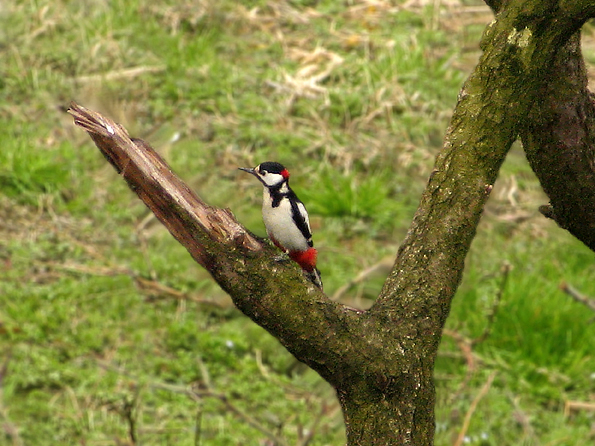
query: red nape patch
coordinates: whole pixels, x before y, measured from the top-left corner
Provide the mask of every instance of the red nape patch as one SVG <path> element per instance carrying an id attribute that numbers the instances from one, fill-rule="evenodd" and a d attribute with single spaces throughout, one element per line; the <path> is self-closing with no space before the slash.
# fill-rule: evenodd
<path id="1" fill-rule="evenodd" d="M 288 170 L 287 169 L 283 169 L 281 172 L 281 175 L 286 179 L 288 179 L 290 175 Z"/>
<path id="2" fill-rule="evenodd" d="M 315 248 L 311 248 L 305 251 L 297 251 L 289 252 L 289 257 L 301 266 L 305 270 L 309 272 L 314 270 L 316 266 L 317 256 L 317 251 Z"/>

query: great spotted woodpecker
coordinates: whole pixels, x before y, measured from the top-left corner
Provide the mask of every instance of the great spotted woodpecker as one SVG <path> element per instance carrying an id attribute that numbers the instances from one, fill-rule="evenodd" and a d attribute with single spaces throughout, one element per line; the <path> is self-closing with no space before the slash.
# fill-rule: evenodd
<path id="1" fill-rule="evenodd" d="M 253 175 L 264 185 L 263 194 L 262 214 L 266 230 L 270 238 L 277 247 L 288 254 L 291 259 L 298 263 L 312 282 L 321 289 L 323 288 L 320 273 L 316 267 L 317 251 L 313 246 L 312 236 L 309 221 L 308 214 L 304 205 L 289 186 L 288 182 L 290 174 L 284 166 L 276 162 L 264 162 L 254 168 L 238 168 Z"/>

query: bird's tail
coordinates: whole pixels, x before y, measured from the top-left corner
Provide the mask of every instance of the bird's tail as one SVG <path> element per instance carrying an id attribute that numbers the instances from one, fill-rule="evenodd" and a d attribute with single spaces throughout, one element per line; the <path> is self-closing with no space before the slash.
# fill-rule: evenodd
<path id="1" fill-rule="evenodd" d="M 304 270 L 304 272 L 307 278 L 315 285 L 322 290 L 323 290 L 323 284 L 321 279 L 321 275 L 320 271 L 316 268 L 314 268 L 310 271 Z"/>

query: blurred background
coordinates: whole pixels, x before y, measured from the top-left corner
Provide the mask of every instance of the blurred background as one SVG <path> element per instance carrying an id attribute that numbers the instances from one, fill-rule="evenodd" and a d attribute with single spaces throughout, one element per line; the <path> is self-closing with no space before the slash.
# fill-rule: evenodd
<path id="1" fill-rule="evenodd" d="M 101 0 L 0 1 L 0 445 L 344 445 L 343 417 L 331 388 L 231 305 L 230 300 L 157 222 L 65 112 L 72 100 L 121 122 L 133 136 L 148 140 L 192 188 L 210 204 L 228 208 L 254 233 L 265 236 L 260 212 L 261 186 L 236 168 L 269 160 L 282 162 L 292 173 L 291 185 L 308 208 L 327 294 L 360 309 L 369 307 L 379 292 L 415 210 L 443 138 L 460 86 L 478 61 L 481 32 L 494 17 L 482 2 L 456 0 L 362 1 Z M 595 313 L 560 291 L 563 281 L 586 295 L 595 296 L 594 254 L 537 212 L 537 206 L 548 203 L 518 146 L 506 161 L 481 222 L 448 323 L 435 371 L 437 392 L 437 445 L 591 445 L 595 437 Z M 583 33 L 586 61 L 595 60 L 593 28 L 587 25 Z"/>

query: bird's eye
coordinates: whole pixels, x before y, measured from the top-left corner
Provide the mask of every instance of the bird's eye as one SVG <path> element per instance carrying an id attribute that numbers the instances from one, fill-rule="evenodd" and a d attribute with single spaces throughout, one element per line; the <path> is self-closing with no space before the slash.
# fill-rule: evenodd
<path id="1" fill-rule="evenodd" d="M 267 174 L 268 172 L 265 170 L 260 170 L 261 175 L 263 175 L 263 176 Z"/>

